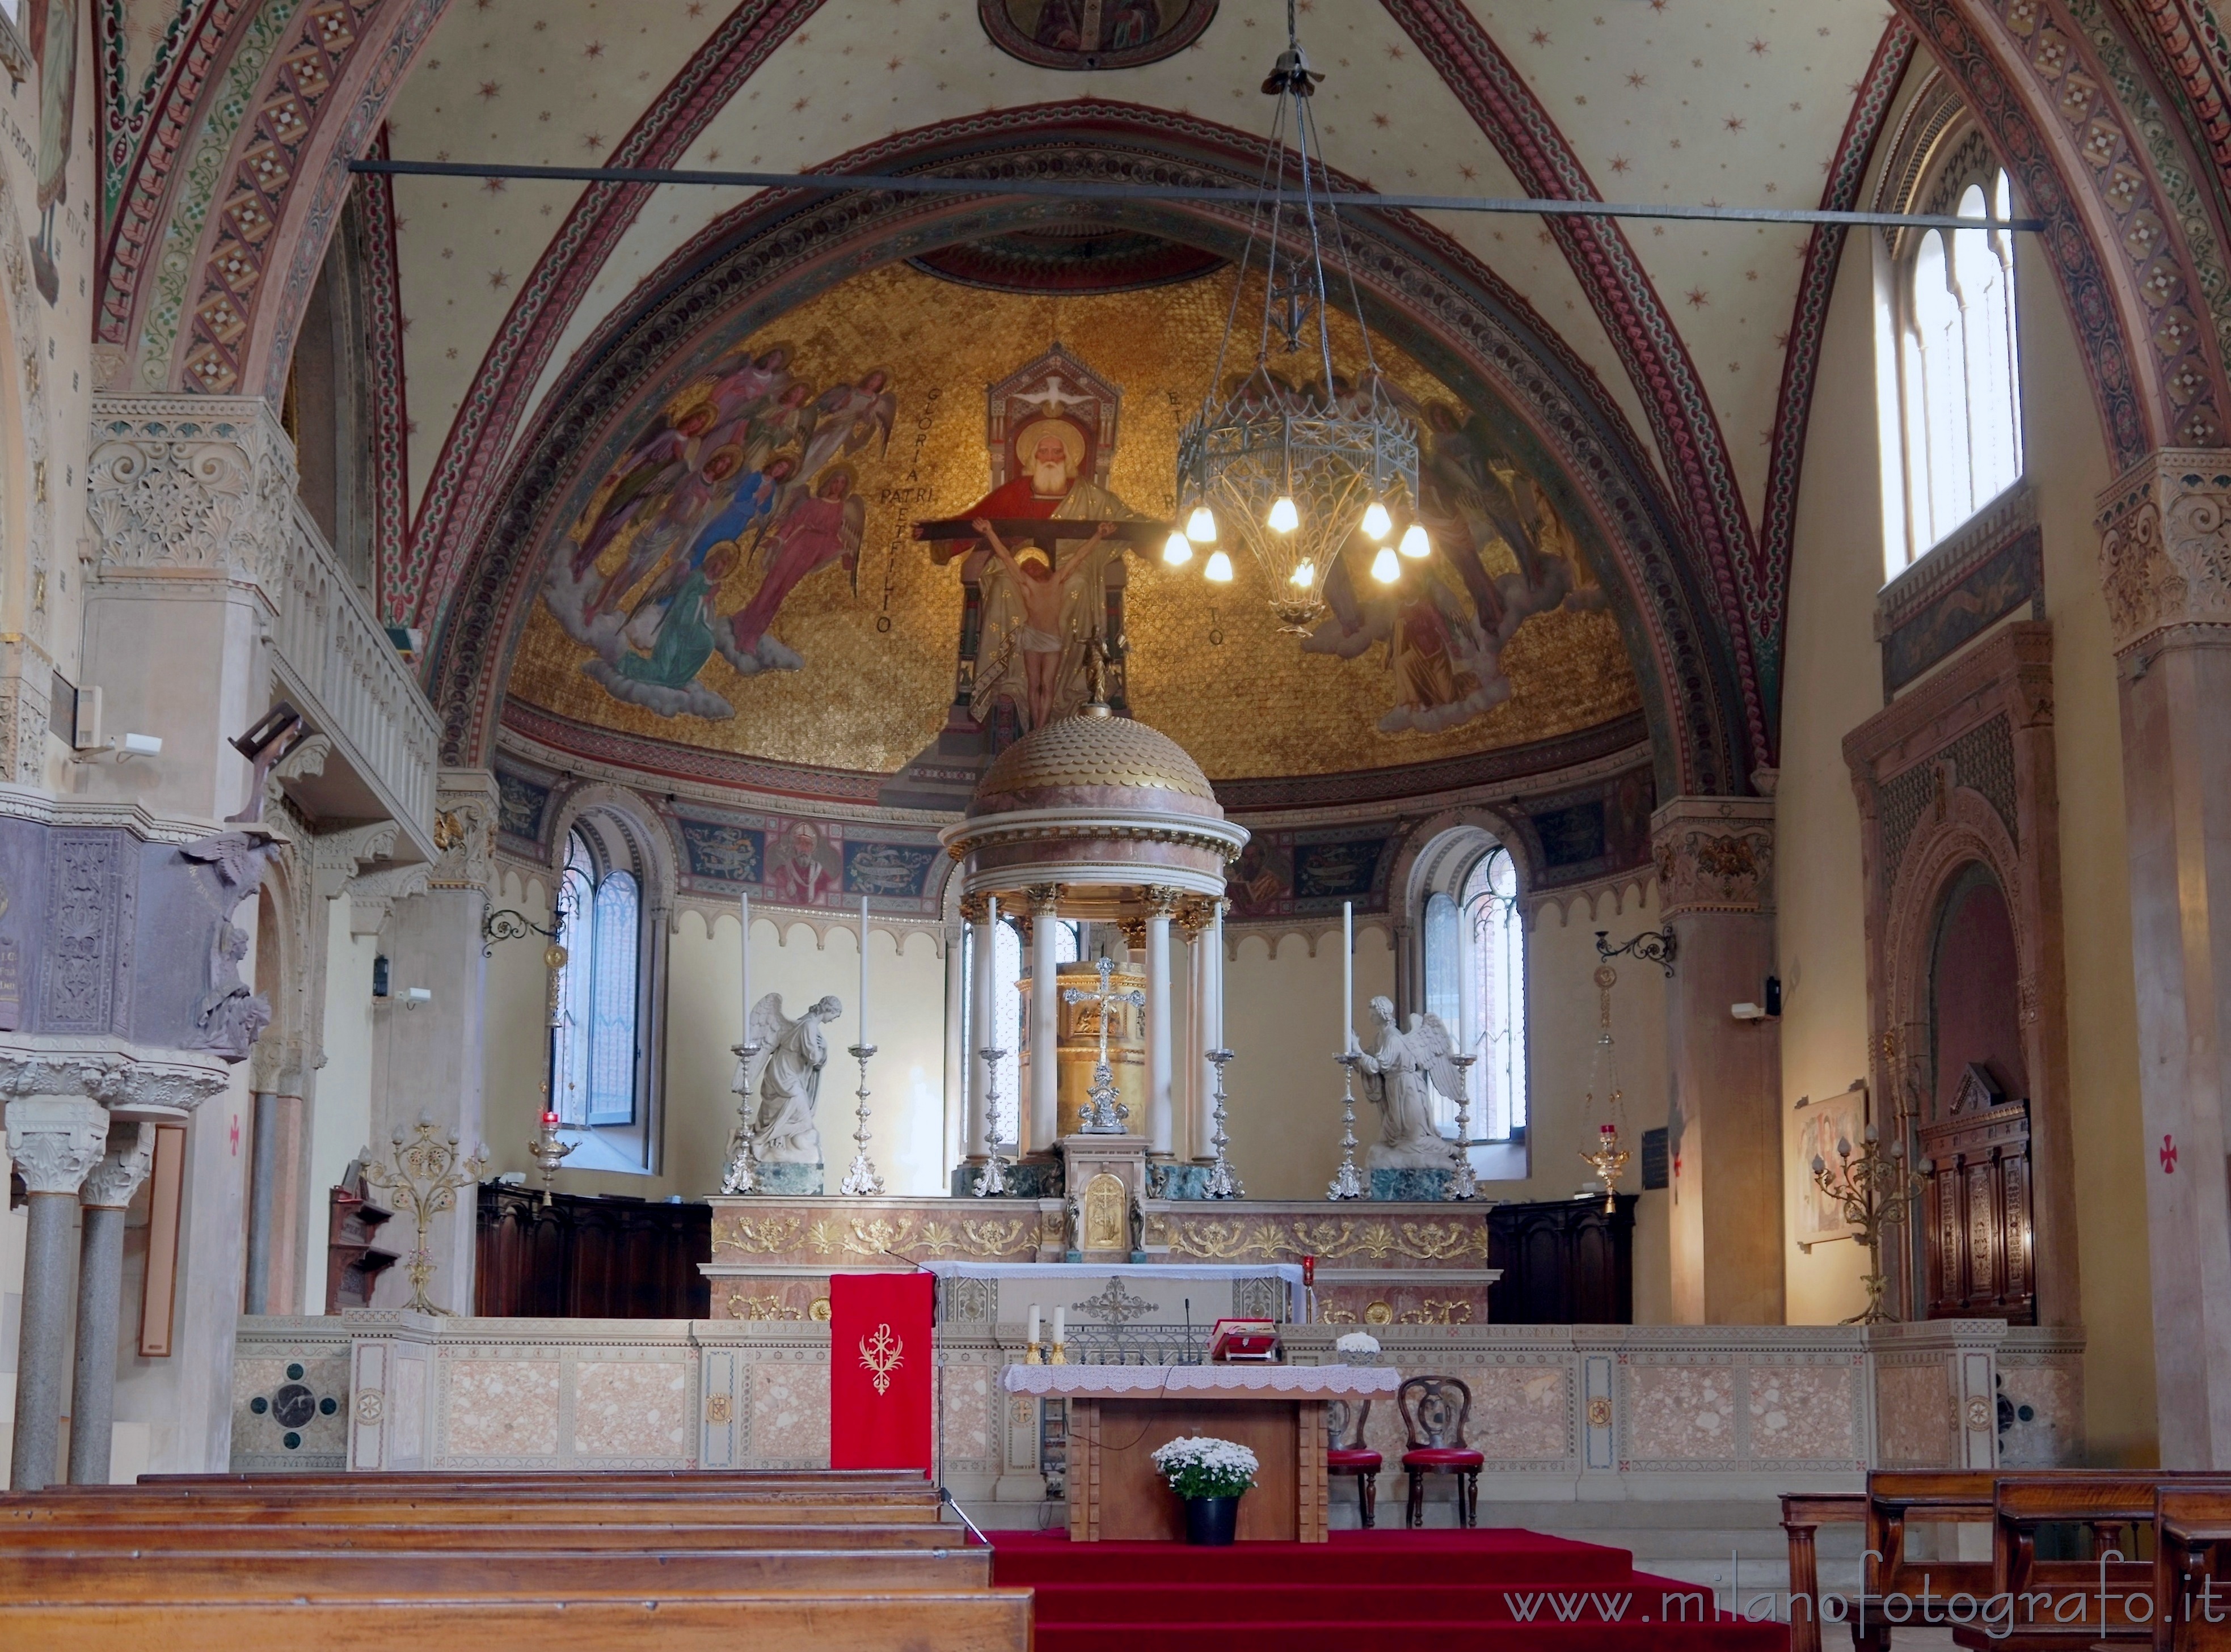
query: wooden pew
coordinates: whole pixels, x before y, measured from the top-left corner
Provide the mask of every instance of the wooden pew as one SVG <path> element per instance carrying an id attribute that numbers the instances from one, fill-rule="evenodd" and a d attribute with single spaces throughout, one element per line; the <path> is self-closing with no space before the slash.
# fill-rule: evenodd
<path id="1" fill-rule="evenodd" d="M 340 1493 L 261 1494 L 253 1497 L 191 1497 L 172 1494 L 142 1494 L 130 1487 L 114 1487 L 108 1495 L 0 1500 L 0 1526 L 48 1524 L 149 1523 L 173 1520 L 204 1526 L 232 1524 L 481 1524 L 495 1513 L 527 1515 L 546 1524 L 612 1524 L 643 1526 L 883 1524 L 939 1524 L 942 1507 L 935 1498 L 898 1500 L 857 1499 L 837 1502 L 799 1495 L 783 1497 L 645 1498 L 551 1496 L 512 1501 L 455 1495 L 430 1488 L 400 1495 Z"/>
<path id="2" fill-rule="evenodd" d="M 2156 1504 L 2157 1547 L 2154 1565 L 2155 1612 L 2153 1645 L 2161 1652 L 2219 1652 L 2231 1648 L 2231 1482 L 2215 1487 L 2170 1484 L 2157 1488 Z"/>
<path id="3" fill-rule="evenodd" d="M 306 1602 L 164 1601 L 100 1604 L 0 1600 L 0 1645 L 87 1652 L 245 1652 L 249 1649 L 316 1647 L 322 1652 L 394 1652 L 398 1646 L 469 1646 L 476 1652 L 734 1652 L 741 1645 L 758 1652 L 1026 1652 L 1031 1639 L 1029 1591 L 765 1593 L 731 1598 L 643 1597 L 625 1601 L 576 1599 L 559 1584 L 545 1598 L 526 1601 L 399 1599 L 382 1592 L 352 1600 Z"/>
<path id="4" fill-rule="evenodd" d="M 855 1550 L 935 1550 L 959 1546 L 964 1536 L 958 1527 L 928 1524 L 830 1526 L 697 1526 L 667 1528 L 629 1525 L 548 1523 L 523 1512 L 480 1526 L 460 1523 L 429 1526 L 404 1520 L 379 1523 L 238 1523 L 214 1529 L 204 1522 L 185 1529 L 175 1520 L 83 1524 L 56 1522 L 0 1525 L 0 1552 L 61 1548 L 158 1551 L 175 1547 L 197 1532 L 221 1530 L 225 1546 L 242 1550 L 439 1550 L 603 1551 L 629 1553 L 811 1549 L 837 1543 Z"/>
<path id="5" fill-rule="evenodd" d="M 1907 1553 L 1908 1526 L 1915 1524 L 1988 1523 L 1992 1518 L 1993 1475 L 1968 1471 L 1879 1471 L 1870 1473 L 1866 1493 L 1783 1496 L 1782 1523 L 1789 1545 L 1792 1652 L 1821 1652 L 1825 1630 L 1816 1617 L 1824 1602 L 1818 1581 L 1816 1533 L 1821 1525 L 1863 1523 L 1865 1533 L 1861 1594 L 1837 1597 L 1856 1649 L 1875 1652 L 1892 1644 L 1897 1624 L 1892 1616 L 1928 1594 L 1937 1599 L 1989 1583 L 1988 1562 L 1915 1558 Z"/>
<path id="6" fill-rule="evenodd" d="M 96 1604 L 155 1599 L 320 1600 L 381 1596 L 447 1599 L 546 1599 L 558 1591 L 572 1599 L 638 1599 L 831 1590 L 844 1593 L 910 1591 L 963 1591 L 992 1586 L 989 1548 L 864 1551 L 853 1548 L 700 1551 L 557 1551 L 493 1548 L 305 1550 L 239 1549 L 181 1535 L 185 1546 L 139 1549 L 0 1547 L 0 1600 Z"/>

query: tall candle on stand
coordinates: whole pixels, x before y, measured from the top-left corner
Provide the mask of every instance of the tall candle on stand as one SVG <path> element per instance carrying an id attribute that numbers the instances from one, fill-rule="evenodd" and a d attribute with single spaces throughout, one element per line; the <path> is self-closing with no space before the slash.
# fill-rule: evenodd
<path id="1" fill-rule="evenodd" d="M 1343 989 L 1342 1017 L 1344 1031 L 1343 1055 L 1354 1043 L 1353 997 L 1353 902 L 1343 901 L 1342 952 L 1342 955 Z"/>
<path id="2" fill-rule="evenodd" d="M 1214 994 L 1214 1024 L 1212 1049 L 1224 1049 L 1224 965 L 1225 961 L 1222 901 L 1218 901 L 1214 907 L 1212 932 L 1212 955 L 1216 988 Z"/>
<path id="3" fill-rule="evenodd" d="M 749 932 L 751 920 L 748 893 L 740 894 L 740 918 L 741 927 L 741 982 L 744 1037 L 747 1042 L 749 1036 L 749 1020 L 752 1003 L 749 954 Z"/>
<path id="4" fill-rule="evenodd" d="M 868 943 L 869 924 L 868 899 L 863 896 L 861 900 L 859 932 L 859 1042 L 863 1049 L 869 1045 L 868 1016 Z"/>

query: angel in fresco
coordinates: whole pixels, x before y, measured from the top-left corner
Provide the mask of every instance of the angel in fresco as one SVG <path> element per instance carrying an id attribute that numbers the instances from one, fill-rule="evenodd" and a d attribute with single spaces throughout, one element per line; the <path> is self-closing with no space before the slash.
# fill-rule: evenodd
<path id="1" fill-rule="evenodd" d="M 690 468 L 699 441 L 719 423 L 718 403 L 698 385 L 669 404 L 660 427 L 639 439 L 610 473 L 594 517 L 576 544 L 571 558 L 571 571 L 575 582 L 583 579 L 618 535 L 641 513 L 662 504 L 668 488 Z"/>
<path id="2" fill-rule="evenodd" d="M 751 1008 L 747 1039 L 761 1048 L 753 1072 L 747 1074 L 747 1087 L 759 1097 L 753 1152 L 760 1163 L 818 1165 L 824 1161 L 815 1115 L 819 1081 L 829 1055 L 822 1025 L 843 1015 L 842 1003 L 833 996 L 820 998 L 793 1020 L 784 1014 L 779 993 L 767 993 Z"/>
<path id="3" fill-rule="evenodd" d="M 1432 1121 L 1432 1094 L 1435 1089 L 1454 1100 L 1463 1094 L 1462 1073 L 1452 1060 L 1456 1047 L 1445 1023 L 1435 1015 L 1413 1013 L 1407 1030 L 1397 1028 L 1393 1002 L 1381 995 L 1370 1000 L 1373 1044 L 1359 1050 L 1357 1070 L 1362 1074 L 1367 1097 L 1382 1111 L 1382 1134 L 1367 1153 L 1369 1168 L 1447 1167 L 1456 1151 Z"/>
<path id="4" fill-rule="evenodd" d="M 1087 650 L 1104 643 L 1104 569 L 1124 547 L 1110 539 L 1115 525 L 1103 521 L 1057 572 L 1045 553 L 1031 546 L 1019 557 L 1010 552 L 986 517 L 971 523 L 995 558 L 984 578 L 984 616 L 971 714 L 984 721 L 993 701 L 1003 695 L 1018 700 L 1025 711 L 1025 732 L 1074 708 L 1063 688 L 1082 685 Z M 1017 660 L 1020 662 L 1022 695 L 1014 694 Z"/>
<path id="5" fill-rule="evenodd" d="M 766 571 L 760 587 L 744 608 L 733 616 L 721 652 L 740 673 L 747 675 L 771 669 L 797 670 L 803 663 L 799 655 L 767 634 L 767 628 L 792 590 L 811 574 L 840 558 L 855 574 L 865 521 L 865 501 L 853 491 L 854 475 L 849 466 L 834 466 L 822 475 L 812 496 L 795 499 L 769 532 L 764 551 Z"/>
<path id="6" fill-rule="evenodd" d="M 878 368 L 863 376 L 856 384 L 841 384 L 826 390 L 814 403 L 815 418 L 810 438 L 805 442 L 800 466 L 801 477 L 816 475 L 823 466 L 853 455 L 880 435 L 886 451 L 896 412 L 896 397 L 889 387 L 889 370 Z"/>
<path id="7" fill-rule="evenodd" d="M 630 539 L 621 563 L 601 584 L 582 608 L 583 619 L 592 626 L 600 616 L 618 611 L 625 598 L 659 561 L 674 539 L 689 530 L 745 470 L 745 450 L 731 439 L 711 447 L 693 471 L 686 470 L 665 496 L 656 516 Z"/>
<path id="8" fill-rule="evenodd" d="M 652 571 L 630 609 L 622 636 L 637 646 L 648 648 L 646 629 L 659 625 L 661 607 L 669 602 L 682 582 L 704 563 L 716 545 L 740 545 L 754 526 L 761 527 L 771 518 L 781 490 L 795 467 L 788 455 L 778 455 L 763 469 L 742 477 L 729 501 L 698 530 L 687 552 L 679 558 L 670 558 Z"/>
<path id="9" fill-rule="evenodd" d="M 683 712 L 719 720 L 734 715 L 734 707 L 721 696 L 695 681 L 715 649 L 714 597 L 739 560 L 735 541 L 727 539 L 711 549 L 700 565 L 683 574 L 669 594 L 643 652 L 622 651 L 616 663 L 596 658 L 585 663 L 584 672 L 618 698 L 672 715 Z"/>

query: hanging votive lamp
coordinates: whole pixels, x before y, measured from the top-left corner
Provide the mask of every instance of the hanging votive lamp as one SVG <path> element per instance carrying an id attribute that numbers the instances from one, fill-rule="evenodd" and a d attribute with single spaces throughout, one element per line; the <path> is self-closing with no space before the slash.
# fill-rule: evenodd
<path id="1" fill-rule="evenodd" d="M 1205 504 L 1196 506 L 1190 513 L 1185 530 L 1185 537 L 1197 545 L 1213 543 L 1217 537 L 1216 523 L 1211 509 Z"/>
<path id="2" fill-rule="evenodd" d="M 1375 542 L 1384 541 L 1392 532 L 1393 521 L 1383 503 L 1374 500 L 1367 508 L 1361 519 L 1361 528 L 1367 537 Z"/>
<path id="3" fill-rule="evenodd" d="M 1290 584 L 1299 589 L 1307 590 L 1314 585 L 1316 579 L 1315 565 L 1306 559 L 1297 564 L 1289 577 Z"/>
<path id="4" fill-rule="evenodd" d="M 1228 584 L 1233 579 L 1233 567 L 1228 554 L 1220 548 L 1211 553 L 1205 565 L 1204 574 L 1206 578 L 1213 583 Z"/>
<path id="5" fill-rule="evenodd" d="M 1171 566 L 1182 566 L 1190 561 L 1193 554 L 1193 545 L 1185 534 L 1174 531 L 1167 539 L 1161 553 L 1164 563 Z"/>
<path id="6" fill-rule="evenodd" d="M 1382 584 L 1394 584 L 1400 576 L 1400 563 L 1394 551 L 1383 545 L 1378 551 L 1372 564 L 1371 571 L 1374 579 Z"/>
<path id="7" fill-rule="evenodd" d="M 1413 523 L 1403 533 L 1400 541 L 1400 551 L 1404 557 L 1414 559 L 1423 559 L 1428 556 L 1431 549 L 1429 538 L 1420 524 Z"/>
<path id="8" fill-rule="evenodd" d="M 1299 513 L 1291 496 L 1282 494 L 1273 502 L 1267 517 L 1267 524 L 1273 531 L 1282 533 L 1290 533 L 1299 526 Z"/>

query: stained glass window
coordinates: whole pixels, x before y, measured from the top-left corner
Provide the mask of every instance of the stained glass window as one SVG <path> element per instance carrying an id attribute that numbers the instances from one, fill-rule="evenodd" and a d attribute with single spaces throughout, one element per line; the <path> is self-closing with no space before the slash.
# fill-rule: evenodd
<path id="1" fill-rule="evenodd" d="M 584 836 L 577 831 L 568 839 L 568 857 L 561 881 L 559 942 L 568 955 L 559 982 L 556 1112 L 566 1127 L 633 1124 L 637 1100 L 641 908 L 640 888 L 633 874 L 620 868 L 598 874 L 594 856 Z"/>
<path id="2" fill-rule="evenodd" d="M 1438 892 L 1428 897 L 1424 915 L 1426 1010 L 1441 1021 L 1460 1049 L 1478 1057 L 1468 1073 L 1473 1143 L 1523 1140 L 1527 1120 L 1523 939 L 1514 862 L 1507 851 L 1497 846 L 1474 863 L 1457 895 Z M 1435 1094 L 1436 1120 L 1451 1138 L 1456 1133 L 1456 1104 Z"/>

